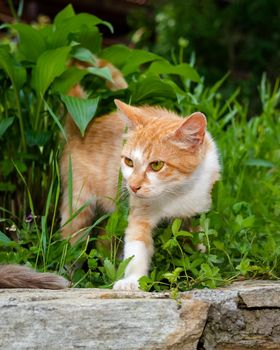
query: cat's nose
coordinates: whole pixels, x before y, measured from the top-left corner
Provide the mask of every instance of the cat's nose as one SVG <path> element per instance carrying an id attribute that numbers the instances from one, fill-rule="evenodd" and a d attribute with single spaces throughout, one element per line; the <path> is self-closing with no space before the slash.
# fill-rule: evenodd
<path id="1" fill-rule="evenodd" d="M 140 190 L 141 186 L 136 186 L 130 185 L 131 190 L 135 193 L 139 190 Z"/>

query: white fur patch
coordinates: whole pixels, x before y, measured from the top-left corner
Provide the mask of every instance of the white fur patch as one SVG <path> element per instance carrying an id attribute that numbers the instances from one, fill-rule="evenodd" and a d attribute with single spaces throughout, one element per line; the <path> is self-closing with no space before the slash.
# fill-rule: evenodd
<path id="1" fill-rule="evenodd" d="M 144 275 L 147 275 L 148 271 L 149 260 L 149 256 L 147 248 L 144 242 L 136 240 L 134 241 L 126 242 L 125 244 L 124 253 L 124 257 L 125 259 L 129 257 L 134 256 L 134 257 L 126 268 L 125 275 L 127 277 L 131 275 L 137 275 L 140 277 Z"/>
<path id="2" fill-rule="evenodd" d="M 133 167 L 130 167 L 125 164 L 124 161 L 122 161 L 121 166 L 121 168 L 122 174 L 125 180 L 126 180 L 132 175 L 133 171 Z"/>
<path id="3" fill-rule="evenodd" d="M 114 290 L 120 290 L 135 291 L 139 290 L 139 285 L 138 281 L 139 277 L 137 276 L 132 275 L 130 277 L 122 279 L 116 282 L 113 287 Z"/>
<path id="4" fill-rule="evenodd" d="M 144 242 L 134 240 L 136 241 L 126 242 L 125 247 L 124 257 L 125 259 L 129 257 L 134 256 L 128 265 L 125 272 L 125 278 L 120 280 L 115 283 L 113 288 L 116 290 L 138 290 L 139 286 L 138 281 L 141 276 L 148 274 L 149 263 L 150 257 L 148 251 Z"/>
<path id="5" fill-rule="evenodd" d="M 133 161 L 136 161 L 142 164 L 144 160 L 143 153 L 141 149 L 139 148 L 137 148 L 133 150 L 132 153 L 132 157 Z"/>

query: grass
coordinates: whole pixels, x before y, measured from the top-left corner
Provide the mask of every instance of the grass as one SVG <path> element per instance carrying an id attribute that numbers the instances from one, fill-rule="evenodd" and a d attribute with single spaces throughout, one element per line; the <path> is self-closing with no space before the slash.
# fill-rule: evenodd
<path id="1" fill-rule="evenodd" d="M 0 46 L 0 78 L 3 89 L 0 93 L 0 134 L 1 142 L 0 157 L 0 263 L 14 263 L 30 265 L 41 271 L 57 271 L 67 277 L 75 287 L 100 287 L 109 288 L 122 275 L 128 261 L 120 262 L 124 232 L 127 222 L 128 207 L 125 201 L 116 200 L 117 210 L 111 215 L 99 214 L 86 232 L 84 241 L 71 246 L 68 241 L 61 239 L 59 232 L 59 201 L 61 189 L 59 170 L 59 157 L 62 145 L 60 136 L 63 132 L 63 119 L 67 109 L 65 102 L 65 85 L 74 78 L 81 79 L 89 92 L 91 104 L 66 99 L 71 108 L 97 110 L 96 115 L 105 113 L 113 107 L 113 99 L 118 98 L 135 103 L 159 104 L 187 116 L 196 110 L 204 112 L 208 119 L 208 126 L 218 145 L 223 170 L 221 179 L 214 188 L 212 209 L 207 213 L 192 219 L 192 226 L 200 227 L 196 233 L 186 231 L 180 220 L 161 223 L 154 233 L 155 252 L 149 277 L 141 278 L 141 287 L 145 290 L 159 290 L 183 291 L 191 288 L 216 287 L 239 279 L 252 278 L 278 279 L 280 275 L 279 261 L 280 253 L 280 230 L 279 225 L 280 203 L 279 171 L 280 159 L 280 127 L 279 118 L 280 96 L 279 80 L 273 86 L 267 81 L 265 75 L 260 79 L 259 94 L 262 107 L 257 115 L 252 116 L 246 105 L 238 103 L 241 92 L 237 91 L 226 99 L 220 92 L 221 84 L 229 84 L 231 77 L 225 77 L 211 87 L 206 86 L 191 64 L 167 62 L 158 56 L 139 50 L 131 50 L 117 45 L 107 49 L 83 47 L 83 35 L 79 36 L 75 27 L 75 42 L 80 42 L 79 50 L 72 48 L 72 34 L 66 37 L 56 33 L 56 37 L 63 41 L 64 59 L 57 55 L 56 49 L 46 47 L 34 57 L 22 56 L 28 52 L 23 44 L 16 49 L 8 36 L 7 41 Z M 112 92 L 106 88 L 106 81 L 111 79 L 107 72 L 101 71 L 97 75 L 87 72 L 78 73 L 63 65 L 67 57 L 87 55 L 91 59 L 95 53 L 105 58 L 110 55 L 112 60 L 124 73 L 129 84 L 128 89 Z M 39 71 L 46 52 L 59 62 L 60 69 L 50 76 L 48 71 Z M 68 6 L 56 20 L 61 23 L 75 17 L 76 25 L 80 20 Z M 100 39 L 95 25 L 87 32 L 95 37 L 95 44 Z M 195 247 L 201 241 L 206 247 L 206 253 L 198 252 Z M 76 122 L 82 133 L 85 127 L 77 112 Z M 29 26 L 17 29 L 33 36 L 33 29 Z M 43 30 L 38 29 L 42 48 L 45 44 Z"/>

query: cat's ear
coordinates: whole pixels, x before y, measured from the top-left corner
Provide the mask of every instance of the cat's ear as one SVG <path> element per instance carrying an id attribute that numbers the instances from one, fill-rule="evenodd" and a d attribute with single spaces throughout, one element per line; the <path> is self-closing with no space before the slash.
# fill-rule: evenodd
<path id="1" fill-rule="evenodd" d="M 199 112 L 195 112 L 188 117 L 172 135 L 172 141 L 179 145 L 186 146 L 197 146 L 203 143 L 206 130 L 207 122 L 206 118 L 204 114 Z"/>
<path id="2" fill-rule="evenodd" d="M 137 107 L 133 106 L 131 106 L 119 100 L 115 99 L 114 102 L 119 110 L 121 111 L 126 118 L 129 127 L 134 127 L 140 124 L 140 125 L 144 125 L 146 122 L 146 118 L 145 118 L 141 109 Z"/>

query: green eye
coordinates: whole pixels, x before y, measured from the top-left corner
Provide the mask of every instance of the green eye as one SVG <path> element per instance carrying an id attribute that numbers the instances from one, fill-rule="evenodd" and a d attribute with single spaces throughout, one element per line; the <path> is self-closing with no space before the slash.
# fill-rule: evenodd
<path id="1" fill-rule="evenodd" d="M 125 157 L 124 160 L 125 164 L 130 167 L 133 167 L 133 161 L 129 158 Z"/>
<path id="2" fill-rule="evenodd" d="M 151 163 L 150 162 L 150 166 L 152 170 L 156 172 L 162 169 L 164 165 L 164 162 L 162 161 L 155 161 Z"/>

